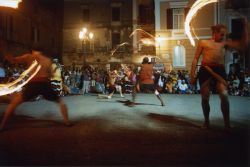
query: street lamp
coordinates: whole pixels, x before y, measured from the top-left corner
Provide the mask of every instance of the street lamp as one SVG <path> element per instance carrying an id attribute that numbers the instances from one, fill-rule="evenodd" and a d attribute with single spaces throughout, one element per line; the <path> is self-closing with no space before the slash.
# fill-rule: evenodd
<path id="1" fill-rule="evenodd" d="M 94 35 L 92 32 L 88 32 L 88 29 L 84 27 L 79 33 L 79 38 L 82 42 L 83 59 L 83 66 L 85 66 L 86 62 L 86 41 L 90 41 L 89 42 L 93 39 Z"/>

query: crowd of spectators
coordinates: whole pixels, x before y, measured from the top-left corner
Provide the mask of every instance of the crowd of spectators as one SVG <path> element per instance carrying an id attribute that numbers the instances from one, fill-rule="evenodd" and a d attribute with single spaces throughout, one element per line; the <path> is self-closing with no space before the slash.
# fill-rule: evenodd
<path id="1" fill-rule="evenodd" d="M 92 68 L 89 66 L 85 68 L 75 67 L 66 67 L 59 65 L 61 72 L 62 84 L 62 88 L 61 95 L 78 94 L 99 93 L 106 94 L 108 91 L 108 79 L 109 75 L 107 70 L 96 68 Z M 182 70 L 174 71 L 174 70 L 166 72 L 166 71 L 155 70 L 154 77 L 155 84 L 161 93 L 180 94 L 200 94 L 200 88 L 198 83 L 194 86 L 188 83 L 190 80 L 188 71 Z M 228 78 L 228 91 L 230 95 L 239 96 L 250 96 L 250 73 L 242 71 L 239 74 L 229 73 Z M 22 65 L 11 65 L 6 63 L 0 62 L 0 83 L 6 83 L 11 81 L 17 78 L 25 69 Z M 125 83 L 123 85 L 123 78 L 121 78 L 119 83 L 123 87 L 123 91 L 126 93 Z M 119 69 L 119 75 L 124 77 L 124 71 Z M 210 93 L 216 93 L 215 91 Z"/>

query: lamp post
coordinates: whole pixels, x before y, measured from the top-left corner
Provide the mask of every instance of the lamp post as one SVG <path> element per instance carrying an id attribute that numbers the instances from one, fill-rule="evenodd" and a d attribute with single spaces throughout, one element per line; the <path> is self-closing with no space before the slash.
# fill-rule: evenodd
<path id="1" fill-rule="evenodd" d="M 82 44 L 83 60 L 83 66 L 87 65 L 86 64 L 86 41 L 90 41 L 89 42 L 93 39 L 94 35 L 92 32 L 88 32 L 88 29 L 84 27 L 79 33 L 79 39 L 81 40 Z"/>

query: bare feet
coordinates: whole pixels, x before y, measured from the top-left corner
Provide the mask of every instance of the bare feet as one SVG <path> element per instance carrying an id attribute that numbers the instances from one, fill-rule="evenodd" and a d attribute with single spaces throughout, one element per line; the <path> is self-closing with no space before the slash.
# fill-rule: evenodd
<path id="1" fill-rule="evenodd" d="M 202 130 L 209 130 L 210 129 L 210 125 L 205 123 L 200 127 Z"/>
<path id="2" fill-rule="evenodd" d="M 75 124 L 73 124 L 69 122 L 63 124 L 65 124 L 65 126 L 70 127 L 74 125 Z"/>
<path id="3" fill-rule="evenodd" d="M 224 131 L 227 133 L 231 133 L 232 132 L 232 128 L 230 126 L 228 127 L 224 127 Z"/>

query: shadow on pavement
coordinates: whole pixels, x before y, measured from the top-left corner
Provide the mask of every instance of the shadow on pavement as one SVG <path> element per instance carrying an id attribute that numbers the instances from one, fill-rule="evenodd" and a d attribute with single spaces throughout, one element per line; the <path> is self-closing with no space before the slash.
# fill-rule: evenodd
<path id="1" fill-rule="evenodd" d="M 174 124 L 179 126 L 190 127 L 199 128 L 201 127 L 191 122 L 191 120 L 186 119 L 179 117 L 172 116 L 168 115 L 162 115 L 154 113 L 151 113 L 147 115 L 149 118 L 154 120 L 159 121 L 170 124 Z"/>

